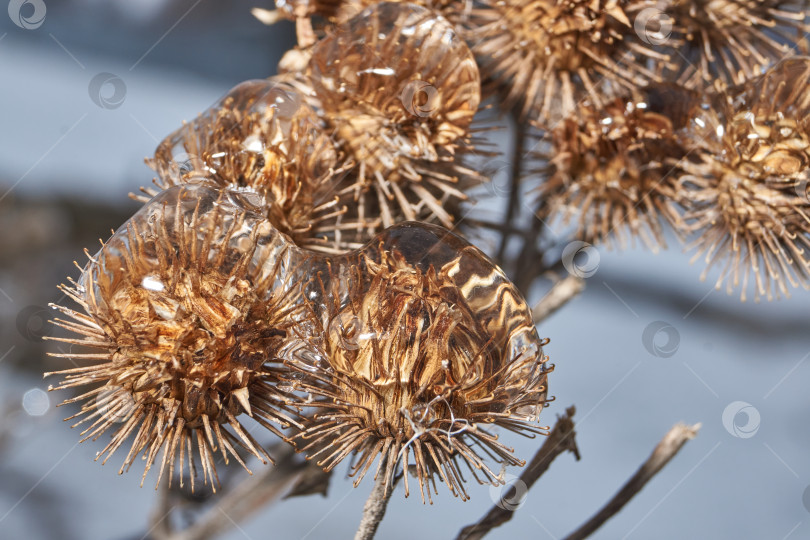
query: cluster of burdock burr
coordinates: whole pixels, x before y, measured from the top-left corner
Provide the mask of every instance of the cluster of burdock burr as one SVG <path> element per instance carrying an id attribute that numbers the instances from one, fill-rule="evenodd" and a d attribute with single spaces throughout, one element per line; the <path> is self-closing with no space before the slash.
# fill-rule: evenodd
<path id="1" fill-rule="evenodd" d="M 278 2 L 278 10 L 263 19 L 294 18 L 300 44 L 283 58 L 278 76 L 241 83 L 211 108 L 167 137 L 148 161 L 159 177 L 136 197 L 146 204 L 91 256 L 80 277 L 62 289 L 78 306 L 55 306 L 64 316 L 55 322 L 74 335 L 56 338 L 72 346 L 63 356 L 85 365 L 61 371 L 58 389 L 87 388 L 66 402 L 82 404 L 75 417 L 85 439 L 109 438 L 98 458 L 125 451 L 122 472 L 140 457 L 162 477 L 192 483 L 218 484 L 216 460 L 271 459 L 257 428 L 286 441 L 328 471 L 348 458 L 358 483 L 371 467 L 388 482 L 414 474 L 424 501 L 439 480 L 464 499 L 466 472 L 482 483 L 502 483 L 504 466 L 523 463 L 500 438 L 506 430 L 529 436 L 546 432 L 537 419 L 547 402 L 548 361 L 522 293 L 484 253 L 450 230 L 462 222 L 471 189 L 490 180 L 474 158 L 489 155 L 475 114 L 487 108 L 511 114 L 516 128 L 536 136 L 513 185 L 530 185 L 537 219 L 575 223 L 568 238 L 619 248 L 638 238 L 653 250 L 664 245 L 664 225 L 683 238 L 694 237 L 709 266 L 723 265 L 719 281 L 746 290 L 751 276 L 756 298 L 778 296 L 810 282 L 810 202 L 806 193 L 810 148 L 810 58 L 799 57 L 808 27 L 804 1 L 744 0 L 487 0 L 414 3 L 350 1 Z"/>

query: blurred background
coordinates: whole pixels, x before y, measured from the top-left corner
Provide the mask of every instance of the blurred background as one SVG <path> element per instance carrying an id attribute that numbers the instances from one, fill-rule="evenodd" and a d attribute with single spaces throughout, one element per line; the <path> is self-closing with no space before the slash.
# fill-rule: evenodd
<path id="1" fill-rule="evenodd" d="M 126 195 L 151 182 L 152 172 L 143 163 L 164 136 L 193 118 L 241 80 L 271 76 L 282 53 L 293 44 L 293 24 L 262 25 L 249 14 L 257 2 L 201 0 L 28 0 L 11 0 L 8 16 L 0 10 L 0 513 L 0 538 L 147 539 L 156 496 L 153 477 L 140 489 L 138 472 L 118 477 L 119 455 L 104 467 L 92 461 L 103 442 L 77 444 L 79 434 L 61 420 L 70 413 L 54 406 L 67 396 L 49 393 L 41 373 L 66 366 L 45 356 L 59 347 L 41 338 L 51 334 L 49 302 L 64 301 L 55 285 L 79 272 L 70 262 L 83 260 L 83 247 L 92 251 L 138 207 Z M 580 462 L 562 454 L 527 497 L 512 521 L 491 533 L 492 538 L 560 538 L 600 508 L 647 457 L 657 442 L 675 422 L 702 423 L 700 434 L 616 517 L 593 538 L 810 538 L 810 331 L 810 294 L 799 289 L 790 299 L 757 304 L 714 289 L 712 276 L 700 282 L 701 262 L 693 264 L 673 238 L 671 248 L 655 255 L 641 248 L 620 252 L 592 251 L 586 264 L 593 270 L 584 293 L 539 326 L 540 335 L 552 338 L 547 351 L 556 367 L 549 384 L 556 401 L 544 412 L 546 423 L 575 403 Z M 325 497 L 314 495 L 288 500 L 239 525 L 226 538 L 323 538 L 353 537 L 371 482 L 355 490 L 340 470 Z M 442 491 L 430 507 L 396 493 L 380 530 L 379 538 L 453 538 L 461 527 L 478 519 L 501 493 L 473 484 L 466 504 Z M 541 442 L 506 436 L 526 460 Z M 492 189 L 482 208 L 498 208 L 505 189 Z M 546 290 L 539 286 L 528 294 L 530 303 L 540 301 Z"/>

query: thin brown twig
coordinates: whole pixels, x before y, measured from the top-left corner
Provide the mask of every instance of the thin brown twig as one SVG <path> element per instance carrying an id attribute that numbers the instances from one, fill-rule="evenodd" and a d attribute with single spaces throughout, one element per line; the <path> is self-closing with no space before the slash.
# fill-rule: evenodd
<path id="1" fill-rule="evenodd" d="M 157 503 L 150 516 L 150 527 L 149 534 L 153 537 L 158 539 L 171 537 L 172 531 L 169 516 L 172 510 L 170 496 L 170 489 L 169 482 L 165 482 L 158 487 Z"/>
<path id="2" fill-rule="evenodd" d="M 508 225 L 504 223 L 496 222 L 468 217 L 464 218 L 464 224 L 469 227 L 484 228 L 503 234 L 508 234 L 521 237 L 525 239 L 529 233 L 525 230 L 514 225 Z"/>
<path id="3" fill-rule="evenodd" d="M 355 535 L 355 540 L 372 540 L 385 514 L 388 503 L 394 490 L 394 485 L 389 485 L 388 476 L 383 472 L 379 472 L 375 481 L 374 486 L 364 506 L 363 515 L 359 528 Z"/>
<path id="4" fill-rule="evenodd" d="M 549 467 L 556 457 L 566 451 L 572 452 L 578 461 L 580 457 L 576 443 L 573 417 L 575 413 L 575 406 L 567 408 L 564 415 L 559 417 L 553 429 L 521 475 L 519 479 L 527 492 Z M 477 540 L 484 537 L 489 531 L 511 519 L 514 512 L 497 504 L 490 509 L 488 513 L 477 522 L 466 527 L 460 531 L 457 540 Z"/>
<path id="5" fill-rule="evenodd" d="M 518 212 L 518 208 L 520 200 L 520 187 L 523 157 L 524 158 L 523 150 L 525 142 L 527 127 L 521 120 L 517 111 L 513 109 L 511 116 L 513 120 L 514 136 L 512 151 L 512 160 L 510 170 L 510 184 L 509 199 L 505 216 L 503 221 L 508 231 L 512 223 Z M 499 264 L 503 264 L 506 249 L 510 238 L 510 234 L 504 231 L 496 257 Z"/>
<path id="6" fill-rule="evenodd" d="M 647 460 L 605 506 L 601 509 L 589 520 L 568 536 L 565 540 L 580 540 L 588 537 L 609 519 L 618 512 L 676 455 L 686 442 L 695 437 L 701 425 L 688 426 L 680 423 L 672 428 L 657 445 Z"/>
<path id="7" fill-rule="evenodd" d="M 533 321 L 537 323 L 546 319 L 569 301 L 581 293 L 585 287 L 585 283 L 584 279 L 574 275 L 570 275 L 557 281 L 543 299 L 535 305 L 532 311 Z"/>
<path id="8" fill-rule="evenodd" d="M 514 266 L 517 273 L 514 277 L 515 283 L 521 291 L 528 291 L 531 284 L 538 275 L 542 272 L 543 266 L 543 253 L 539 245 L 543 237 L 544 229 L 546 223 L 538 217 L 536 213 L 532 217 L 531 224 L 524 237 L 524 242 L 520 253 Z M 523 270 L 529 268 L 538 269 L 534 272 L 527 272 Z"/>
<path id="9" fill-rule="evenodd" d="M 274 453 L 277 464 L 265 467 L 258 472 L 244 480 L 225 495 L 197 521 L 187 529 L 167 533 L 159 527 L 152 532 L 153 537 L 159 540 L 206 540 L 216 537 L 265 507 L 273 501 L 280 498 L 310 464 L 297 458 L 292 445 L 275 446 L 279 450 Z M 164 521 L 169 519 L 164 515 Z"/>
<path id="10" fill-rule="evenodd" d="M 14 423 L 11 419 L 16 411 L 10 408 L 7 408 L 0 406 L 0 455 L 5 449 L 5 448 L 11 440 L 12 435 L 14 431 Z"/>

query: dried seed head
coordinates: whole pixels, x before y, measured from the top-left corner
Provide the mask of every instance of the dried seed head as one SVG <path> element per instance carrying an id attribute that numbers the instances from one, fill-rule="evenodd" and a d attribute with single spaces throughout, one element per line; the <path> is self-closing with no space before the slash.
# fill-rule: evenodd
<path id="1" fill-rule="evenodd" d="M 451 24 L 431 11 L 415 5 L 385 2 L 365 10 L 315 46 L 310 66 L 314 89 L 322 104 L 324 118 L 354 167 L 339 187 L 340 199 L 351 208 L 345 219 L 354 219 L 365 227 L 354 227 L 355 243 L 362 246 L 374 233 L 399 221 L 418 219 L 452 225 L 452 205 L 465 198 L 462 188 L 482 179 L 475 173 L 459 164 L 459 155 L 468 141 L 470 124 L 480 101 L 479 76 L 474 59 L 468 47 L 456 34 Z"/>
<path id="2" fill-rule="evenodd" d="M 403 4 L 413 4 L 421 6 L 440 14 L 455 25 L 458 32 L 463 31 L 459 26 L 459 22 L 468 15 L 467 13 L 468 7 L 465 3 L 454 0 L 420 0 L 416 1 L 402 1 Z M 335 18 L 338 22 L 347 20 L 356 15 L 365 9 L 376 4 L 373 0 L 344 0 L 341 4 L 339 9 L 336 13 Z M 400 0 L 391 0 L 393 1 L 400 2 Z"/>
<path id="3" fill-rule="evenodd" d="M 464 464 L 479 482 L 498 484 L 500 475 L 486 464 L 485 455 L 506 466 L 524 464 L 484 426 L 493 424 L 529 436 L 543 431 L 534 423 L 546 401 L 548 367 L 528 309 L 519 292 L 480 251 L 439 227 L 409 223 L 391 228 L 364 249 L 330 265 L 320 276 L 321 290 L 312 308 L 321 325 L 321 340 L 302 339 L 287 362 L 303 376 L 295 382 L 316 398 L 317 413 L 304 423 L 306 429 L 297 436 L 306 453 L 329 471 L 351 453 L 358 456 L 352 471 L 358 484 L 377 458 L 388 483 L 399 470 L 414 467 L 423 498 L 438 475 L 454 494 L 468 499 L 459 467 Z M 319 374 L 315 380 L 308 379 L 313 370 Z"/>
<path id="4" fill-rule="evenodd" d="M 278 11 L 287 19 L 295 19 L 317 15 L 329 19 L 333 18 L 344 2 L 341 0 L 275 0 L 275 4 Z"/>
<path id="5" fill-rule="evenodd" d="M 788 285 L 810 287 L 810 199 L 806 190 L 810 173 L 810 95 L 807 90 L 810 79 L 810 58 L 793 58 L 782 61 L 764 75 L 722 94 L 713 108 L 702 108 L 694 117 L 695 126 L 700 130 L 695 138 L 696 147 L 691 159 L 683 165 L 687 173 L 682 179 L 685 197 L 690 201 L 691 208 L 685 215 L 692 231 L 700 233 L 695 243 L 699 250 L 694 258 L 704 255 L 709 268 L 720 264 L 722 272 L 717 282 L 718 289 L 727 277 L 727 291 L 742 284 L 742 298 L 745 300 L 749 277 L 753 272 L 755 283 L 755 299 L 765 294 L 769 300 L 781 294 L 788 296 Z"/>
<path id="6" fill-rule="evenodd" d="M 630 23 L 637 12 L 651 4 L 648 0 L 522 0 L 511 1 L 485 0 L 473 7 L 467 27 L 466 38 L 471 43 L 485 82 L 500 89 L 507 107 L 520 106 L 523 113 L 543 126 L 551 125 L 561 118 L 576 114 L 579 102 L 586 97 L 599 106 L 605 96 L 609 97 L 618 87 L 644 85 L 655 77 L 644 66 L 644 61 L 661 57 L 639 40 Z"/>
<path id="7" fill-rule="evenodd" d="M 158 146 L 154 159 L 148 161 L 160 177 L 154 182 L 161 189 L 180 184 L 203 175 L 223 188 L 252 190 L 265 198 L 265 212 L 275 228 L 291 236 L 299 245 L 317 249 L 324 246 L 322 235 L 323 224 L 341 213 L 333 189 L 334 167 L 338 157 L 333 145 L 311 105 L 311 90 L 301 77 L 281 76 L 265 80 L 247 81 L 235 87 L 219 102 L 190 123 L 171 134 Z M 146 200 L 158 192 L 151 189 L 144 189 Z"/>
<path id="8" fill-rule="evenodd" d="M 540 208 L 538 215 L 544 220 L 560 220 L 565 224 L 575 219 L 577 224 L 576 237 L 591 243 L 604 243 L 610 248 L 615 240 L 620 248 L 625 248 L 630 240 L 637 236 L 653 251 L 665 245 L 660 221 L 662 217 L 677 226 L 680 220 L 674 205 L 679 196 L 672 167 L 685 153 L 678 141 L 671 121 L 668 117 L 653 110 L 645 97 L 613 99 L 600 108 L 588 103 L 580 104 L 578 115 L 564 119 L 552 131 L 548 150 L 540 155 L 548 164 L 542 172 L 546 179 L 540 188 Z"/>
<path id="9" fill-rule="evenodd" d="M 711 84 L 721 87 L 742 82 L 760 74 L 775 61 L 789 55 L 810 30 L 807 20 L 806 2 L 802 0 L 673 0 L 664 8 L 671 22 L 671 35 L 662 43 L 673 62 L 674 70 L 664 70 L 663 76 L 686 86 L 698 88 Z"/>
<path id="10" fill-rule="evenodd" d="M 64 378 L 57 389 L 92 386 L 87 392 L 64 403 L 83 402 L 77 425 L 84 424 L 83 439 L 97 439 L 112 429 L 111 442 L 98 454 L 106 461 L 130 436 L 134 436 L 120 473 L 129 468 L 140 452 L 146 462 L 144 477 L 164 449 L 159 464 L 161 478 L 168 467 L 170 481 L 179 457 L 179 473 L 182 485 L 186 460 L 194 490 L 196 452 L 202 465 L 205 483 L 215 489 L 218 482 L 213 458 L 218 445 L 227 464 L 229 455 L 245 466 L 234 447 L 239 445 L 264 462 L 270 457 L 236 419 L 243 411 L 277 434 L 270 421 L 284 425 L 295 423 L 282 412 L 274 383 L 276 372 L 266 364 L 272 351 L 301 313 L 293 285 L 286 285 L 280 269 L 290 264 L 289 245 L 259 213 L 249 195 L 231 193 L 200 184 L 190 183 L 163 191 L 122 226 L 90 261 L 78 282 L 62 290 L 80 305 L 82 312 L 54 306 L 70 318 L 55 323 L 80 336 L 59 341 L 97 350 L 90 354 L 58 354 L 69 359 L 101 361 L 93 365 L 56 372 Z"/>

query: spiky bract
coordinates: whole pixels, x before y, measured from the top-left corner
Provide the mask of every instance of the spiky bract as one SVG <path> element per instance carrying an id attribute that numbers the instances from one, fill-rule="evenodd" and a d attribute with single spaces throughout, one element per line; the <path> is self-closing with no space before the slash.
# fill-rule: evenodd
<path id="1" fill-rule="evenodd" d="M 667 79 L 692 88 L 701 88 L 711 85 L 721 89 L 729 85 L 741 84 L 748 79 L 762 74 L 764 70 L 796 49 L 810 30 L 807 20 L 807 4 L 805 0 L 671 0 L 664 8 L 669 24 L 668 32 L 660 41 L 660 45 L 670 57 L 672 70 L 664 69 L 662 75 Z"/>
<path id="2" fill-rule="evenodd" d="M 719 96 L 711 107 L 704 107 L 695 119 L 705 128 L 705 136 L 696 141 L 696 149 L 683 165 L 687 173 L 682 180 L 691 209 L 684 215 L 690 221 L 690 230 L 700 234 L 694 244 L 699 248 L 695 258 L 704 255 L 708 268 L 721 266 L 717 287 L 727 280 L 727 291 L 741 285 L 743 300 L 751 277 L 755 283 L 755 298 L 788 295 L 789 286 L 810 287 L 810 208 L 807 187 L 810 176 L 810 94 L 807 90 L 810 83 L 810 58 L 800 57 L 782 61 L 764 75 Z"/>
<path id="3" fill-rule="evenodd" d="M 667 60 L 635 34 L 632 22 L 636 14 L 652 3 L 644 0 L 486 0 L 475 4 L 466 26 L 467 41 L 471 43 L 484 79 L 488 86 L 498 89 L 506 107 L 518 107 L 526 120 L 533 120 L 542 127 L 550 127 L 560 119 L 577 114 L 579 102 L 586 98 L 598 106 L 620 89 L 635 88 L 658 78 L 646 65 L 647 60 L 663 61 Z"/>
<path id="4" fill-rule="evenodd" d="M 54 305 L 70 319 L 55 322 L 79 337 L 58 339 L 73 346 L 95 349 L 94 353 L 67 353 L 55 355 L 94 364 L 54 373 L 63 377 L 58 389 L 90 386 L 90 390 L 64 403 L 82 403 L 77 425 L 85 425 L 82 439 L 97 439 L 111 430 L 111 440 L 99 454 L 106 461 L 132 436 L 120 473 L 129 468 L 141 452 L 145 461 L 144 476 L 155 463 L 159 463 L 160 479 L 167 470 L 170 478 L 178 467 L 181 485 L 187 473 L 194 489 L 197 455 L 202 466 L 204 482 L 215 489 L 218 482 L 214 453 L 219 448 L 226 463 L 231 455 L 245 467 L 235 448 L 242 447 L 264 462 L 270 458 L 237 417 L 244 412 L 272 432 L 280 433 L 271 422 L 284 426 L 296 423 L 284 411 L 283 398 L 275 387 L 278 371 L 272 365 L 273 350 L 302 313 L 296 288 L 283 279 L 289 260 L 289 246 L 244 196 L 196 184 L 171 187 L 152 200 L 115 233 L 83 271 L 81 279 L 62 290 L 80 306 L 80 311 Z"/>
<path id="5" fill-rule="evenodd" d="M 460 163 L 460 155 L 469 144 L 469 129 L 480 100 L 479 75 L 473 56 L 464 41 L 457 36 L 451 24 L 430 10 L 415 5 L 385 2 L 365 10 L 329 35 L 315 46 L 310 65 L 312 83 L 323 108 L 323 117 L 349 161 L 350 171 L 340 185 L 339 196 L 350 209 L 343 219 L 358 222 L 354 232 L 354 244 L 358 247 L 384 228 L 405 220 L 437 221 L 452 227 L 458 202 L 465 199 L 464 188 L 484 179 Z"/>
<path id="6" fill-rule="evenodd" d="M 344 211 L 337 204 L 334 175 L 338 154 L 311 105 L 317 106 L 304 77 L 288 75 L 243 82 L 234 88 L 219 102 L 190 123 L 168 136 L 157 148 L 154 159 L 148 161 L 159 175 L 154 183 L 162 189 L 204 176 L 224 188 L 250 190 L 264 197 L 263 209 L 273 226 L 292 237 L 297 244 L 315 249 L 328 249 L 323 237 L 332 231 L 334 219 Z M 158 191 L 143 189 L 149 197 L 154 196 Z"/>
<path id="7" fill-rule="evenodd" d="M 447 232 L 414 223 L 391 229 L 377 243 L 342 263 L 331 264 L 320 276 L 319 304 L 312 304 L 313 317 L 320 320 L 319 339 L 302 339 L 297 346 L 311 354 L 291 353 L 288 364 L 302 374 L 294 384 L 318 399 L 306 404 L 317 408 L 297 438 L 308 455 L 329 471 L 348 456 L 356 456 L 352 470 L 358 484 L 379 456 L 378 472 L 390 483 L 397 472 L 413 466 L 423 500 L 438 476 L 454 494 L 466 499 L 462 463 L 480 483 L 500 483 L 500 471 L 489 468 L 487 458 L 510 466 L 524 463 L 486 427 L 494 425 L 529 436 L 544 430 L 534 423 L 546 400 L 548 367 L 527 308 L 518 291 L 481 252 Z"/>
<path id="8" fill-rule="evenodd" d="M 643 96 L 633 98 L 617 98 L 600 107 L 587 103 L 582 104 L 577 115 L 563 120 L 551 132 L 547 151 L 540 152 L 547 164 L 541 172 L 545 178 L 539 189 L 540 209 L 537 216 L 547 221 L 577 222 L 576 237 L 590 243 L 600 243 L 610 247 L 615 243 L 623 249 L 636 238 L 654 250 L 665 246 L 661 218 L 677 226 L 680 220 L 676 205 L 679 196 L 674 171 L 678 161 L 685 153 L 678 140 L 671 121 L 668 117 L 652 110 Z"/>

